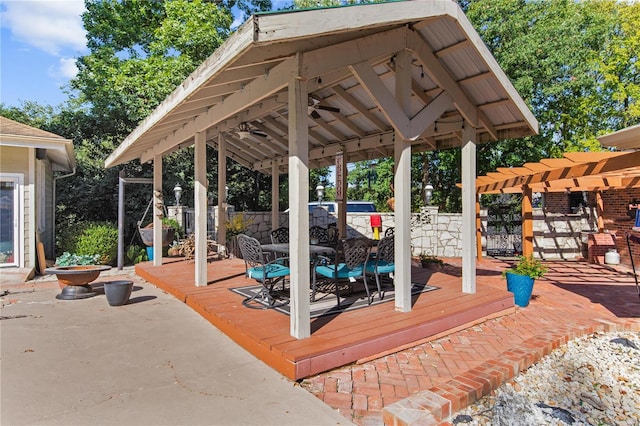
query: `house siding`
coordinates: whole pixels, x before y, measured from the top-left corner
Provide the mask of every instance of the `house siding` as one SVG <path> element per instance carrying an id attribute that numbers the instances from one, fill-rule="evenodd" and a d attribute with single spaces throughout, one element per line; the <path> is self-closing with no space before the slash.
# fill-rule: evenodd
<path id="1" fill-rule="evenodd" d="M 19 217 L 20 229 L 18 229 L 20 240 L 16 253 L 16 265 L 23 267 L 37 267 L 37 240 L 44 244 L 46 258 L 51 259 L 55 257 L 55 185 L 54 172 L 75 172 L 75 164 L 72 141 L 50 132 L 44 131 L 0 116 L 0 125 L 3 129 L 0 133 L 0 170 L 8 175 L 19 175 L 21 180 L 19 191 Z M 40 149 L 43 155 L 36 155 Z"/>
<path id="2" fill-rule="evenodd" d="M 36 221 L 38 239 L 44 244 L 45 254 L 47 259 L 55 259 L 54 211 L 53 176 L 51 162 L 44 160 L 36 160 L 37 165 L 36 170 L 37 192 L 39 195 L 36 199 L 37 216 Z"/>

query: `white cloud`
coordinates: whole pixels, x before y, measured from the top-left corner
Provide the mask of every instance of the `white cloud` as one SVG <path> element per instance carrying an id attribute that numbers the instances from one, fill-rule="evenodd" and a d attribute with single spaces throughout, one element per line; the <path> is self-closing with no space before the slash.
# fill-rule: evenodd
<path id="1" fill-rule="evenodd" d="M 78 70 L 75 58 L 63 58 L 59 58 L 59 62 L 57 66 L 51 66 L 48 71 L 49 75 L 54 78 L 70 79 L 76 76 Z"/>
<path id="2" fill-rule="evenodd" d="M 82 26 L 81 15 L 85 9 L 83 0 L 12 0 L 6 1 L 1 1 L 2 9 L 2 26 L 10 30 L 14 39 L 35 47 L 47 53 L 57 56 L 64 50 L 83 51 L 86 47 L 85 31 Z"/>

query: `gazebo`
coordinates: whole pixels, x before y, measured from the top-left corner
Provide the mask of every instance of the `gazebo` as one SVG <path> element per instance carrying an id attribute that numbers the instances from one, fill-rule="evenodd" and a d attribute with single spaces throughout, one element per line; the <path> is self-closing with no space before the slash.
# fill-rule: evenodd
<path id="1" fill-rule="evenodd" d="M 462 153 L 463 227 L 464 242 L 462 292 L 475 293 L 475 256 L 476 144 L 536 134 L 537 122 L 457 4 L 449 0 L 419 0 L 409 1 L 257 14 L 247 21 L 144 120 L 105 161 L 108 168 L 133 160 L 154 163 L 154 251 L 160 251 L 163 155 L 195 144 L 195 286 L 206 286 L 206 144 L 215 148 L 219 154 L 218 195 L 220 214 L 225 203 L 226 161 L 228 156 L 248 168 L 272 175 L 272 224 L 278 224 L 279 174 L 289 173 L 289 219 L 291 250 L 291 335 L 299 339 L 310 336 L 309 317 L 308 218 L 309 169 L 336 164 L 338 203 L 346 203 L 346 167 L 348 162 L 394 156 L 395 211 L 396 311 L 411 311 L 410 234 L 410 159 L 412 151 L 460 147 Z M 345 236 L 345 208 L 341 208 L 338 220 L 340 236 Z M 218 229 L 218 239 L 225 242 L 225 228 Z M 162 256 L 154 256 L 154 265 L 162 265 Z"/>

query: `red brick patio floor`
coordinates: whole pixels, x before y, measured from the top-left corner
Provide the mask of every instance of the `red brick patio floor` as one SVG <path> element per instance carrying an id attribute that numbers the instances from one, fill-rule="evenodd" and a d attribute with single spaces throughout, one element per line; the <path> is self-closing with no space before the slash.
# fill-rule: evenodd
<path id="1" fill-rule="evenodd" d="M 547 262 L 550 270 L 544 278 L 536 280 L 531 302 L 526 308 L 518 308 L 514 314 L 488 320 L 443 336 L 438 336 L 390 354 L 384 354 L 306 379 L 302 383 L 303 387 L 358 425 L 428 425 L 447 424 L 453 414 L 476 401 L 536 362 L 542 357 L 569 340 L 598 331 L 632 330 L 640 332 L 640 301 L 633 276 L 624 269 L 575 261 Z M 488 258 L 482 262 L 484 269 L 503 270 L 509 263 Z M 447 263 L 459 265 L 460 259 L 448 259 Z"/>

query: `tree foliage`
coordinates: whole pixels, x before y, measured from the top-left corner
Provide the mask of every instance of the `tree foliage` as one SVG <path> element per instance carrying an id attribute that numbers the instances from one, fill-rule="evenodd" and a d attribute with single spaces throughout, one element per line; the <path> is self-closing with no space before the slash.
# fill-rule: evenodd
<path id="1" fill-rule="evenodd" d="M 78 166 L 76 174 L 58 181 L 58 219 L 65 227 L 77 220 L 114 220 L 116 216 L 118 174 L 123 170 L 128 176 L 151 177 L 151 167 L 133 162 L 105 171 L 104 160 L 131 131 L 142 120 L 233 32 L 232 8 L 241 10 L 245 17 L 252 12 L 272 9 L 270 0 L 173 0 L 88 1 L 83 19 L 90 53 L 78 59 L 79 73 L 70 85 L 70 99 L 61 109 L 26 101 L 20 108 L 0 105 L 2 115 L 74 140 Z M 638 55 L 640 43 L 640 3 L 609 0 L 576 2 L 569 0 L 463 0 L 459 3 L 506 74 L 540 123 L 540 135 L 479 145 L 477 150 L 478 174 L 559 155 L 565 151 L 601 149 L 594 137 L 640 122 Z M 412 205 L 415 210 L 424 203 L 424 187 L 430 182 L 435 188 L 432 202 L 445 211 L 459 211 L 461 203 L 459 189 L 461 157 L 459 148 L 436 152 L 414 153 L 412 160 Z M 386 210 L 386 200 L 392 196 L 393 157 L 350 165 L 348 198 L 374 201 L 380 210 Z M 246 169 L 229 159 L 228 169 L 229 201 L 239 210 L 261 210 L 271 208 L 271 178 Z M 184 204 L 193 205 L 193 149 L 183 149 L 167 157 L 164 162 L 165 196 L 171 196 L 173 185 L 182 184 Z M 130 225 L 140 219 L 151 195 L 150 185 L 127 187 L 126 209 Z M 316 184 L 324 183 L 326 199 L 335 199 L 335 189 L 327 179 L 329 169 L 311 170 L 309 198 L 314 201 Z M 217 152 L 207 147 L 210 203 L 217 203 Z M 370 3 L 365 0 L 294 0 L 294 8 Z M 287 176 L 281 176 L 280 209 L 286 209 L 288 193 Z"/>
<path id="2" fill-rule="evenodd" d="M 493 171 L 498 167 L 518 166 L 548 157 L 558 157 L 569 151 L 601 150 L 595 136 L 625 127 L 638 121 L 638 52 L 640 4 L 619 2 L 612 0 L 576 2 L 568 0 L 477 0 L 462 3 L 467 15 L 496 59 L 539 122 L 539 135 L 515 140 L 506 140 L 479 146 L 477 153 L 478 175 Z M 431 175 L 458 168 L 458 159 L 451 158 L 440 163 Z M 455 190 L 453 186 L 436 186 L 436 192 Z"/>
<path id="3" fill-rule="evenodd" d="M 106 1 L 87 2 L 87 9 L 83 16 L 84 27 L 87 31 L 87 43 L 90 53 L 78 59 L 79 74 L 71 81 L 71 87 L 81 93 L 82 100 L 90 105 L 92 114 L 118 126 L 105 129 L 112 135 L 126 135 L 143 119 L 225 40 L 230 31 L 232 16 L 230 11 L 211 2 L 179 0 L 168 2 L 157 0 L 133 0 L 124 2 L 110 0 Z"/>

